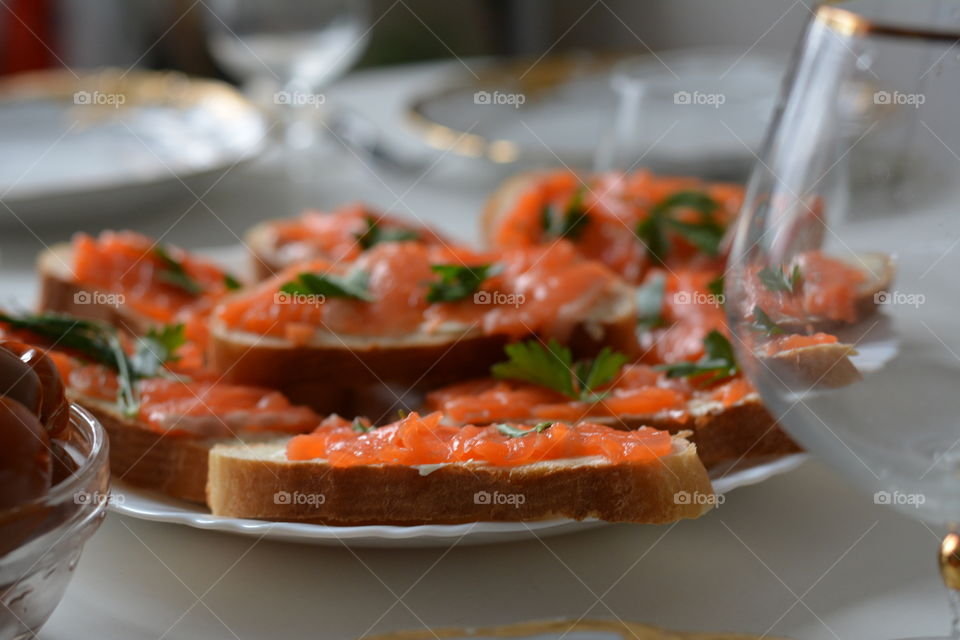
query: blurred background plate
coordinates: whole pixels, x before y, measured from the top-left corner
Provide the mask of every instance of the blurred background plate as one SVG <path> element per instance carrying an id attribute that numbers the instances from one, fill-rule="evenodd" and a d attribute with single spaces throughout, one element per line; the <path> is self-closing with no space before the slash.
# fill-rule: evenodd
<path id="1" fill-rule="evenodd" d="M 116 213 L 156 199 L 201 193 L 224 172 L 259 155 L 266 145 L 267 126 L 262 115 L 231 86 L 217 81 L 192 79 L 180 73 L 153 72 L 104 71 L 78 77 L 65 70 L 24 74 L 0 83 L 0 189 L 0 225 L 31 224 L 45 219 L 61 221 L 101 213 Z"/>
<path id="2" fill-rule="evenodd" d="M 662 172 L 694 175 L 713 179 L 744 180 L 760 148 L 764 131 L 773 111 L 786 64 L 785 56 L 767 51 L 712 47 L 675 49 L 624 58 L 611 55 L 584 54 L 496 64 L 476 73 L 477 78 L 414 98 L 408 110 L 409 120 L 423 141 L 431 147 L 502 165 L 570 165 L 576 168 L 604 170 L 643 166 Z"/>

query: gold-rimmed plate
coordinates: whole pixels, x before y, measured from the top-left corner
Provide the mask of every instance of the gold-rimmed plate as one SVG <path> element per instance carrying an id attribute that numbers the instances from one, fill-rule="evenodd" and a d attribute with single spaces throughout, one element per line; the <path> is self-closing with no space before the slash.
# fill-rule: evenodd
<path id="1" fill-rule="evenodd" d="M 256 157 L 265 148 L 267 127 L 262 114 L 233 87 L 217 81 L 191 78 L 179 73 L 108 70 L 78 75 L 64 69 L 19 75 L 0 82 L 0 188 L 0 225 L 32 222 L 41 219 L 61 221 L 94 213 L 121 212 L 152 200 L 190 194 L 237 165 Z"/>

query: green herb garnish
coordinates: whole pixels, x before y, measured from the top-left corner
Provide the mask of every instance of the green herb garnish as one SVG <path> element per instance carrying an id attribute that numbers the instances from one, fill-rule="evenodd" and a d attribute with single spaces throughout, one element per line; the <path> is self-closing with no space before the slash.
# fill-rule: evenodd
<path id="1" fill-rule="evenodd" d="M 718 256 L 720 244 L 724 233 L 724 227 L 713 218 L 713 213 L 719 208 L 719 204 L 707 194 L 699 191 L 680 191 L 670 195 L 652 208 L 647 218 L 638 224 L 636 234 L 646 247 L 650 255 L 657 261 L 663 263 L 670 248 L 669 237 L 671 232 L 681 236 L 707 255 Z M 672 214 L 679 209 L 693 209 L 700 213 L 701 221 L 694 223 L 677 220 Z"/>
<path id="2" fill-rule="evenodd" d="M 696 376 L 706 374 L 714 374 L 706 383 L 714 382 L 734 375 L 739 371 L 732 346 L 727 338 L 717 330 L 712 330 L 704 339 L 704 346 L 705 354 L 696 362 L 682 362 L 656 366 L 656 368 L 666 372 L 667 377 L 671 378 Z"/>
<path id="3" fill-rule="evenodd" d="M 158 279 L 166 283 L 176 287 L 194 296 L 202 294 L 203 290 L 202 286 L 188 274 L 182 262 L 173 258 L 163 246 L 158 245 L 153 249 L 154 255 L 158 257 L 165 267 L 157 273 Z"/>
<path id="4" fill-rule="evenodd" d="M 6 323 L 15 329 L 25 330 L 48 339 L 59 348 L 67 348 L 78 352 L 92 361 L 110 368 L 117 372 L 118 386 L 117 403 L 125 417 L 133 417 L 138 414 L 140 405 L 139 394 L 136 387 L 136 380 L 155 377 L 163 373 L 163 364 L 177 360 L 175 352 L 184 341 L 184 326 L 180 325 L 166 327 L 159 331 L 151 330 L 146 336 L 137 339 L 133 357 L 124 351 L 118 332 L 112 327 L 96 322 L 59 314 L 13 315 L 0 313 L 0 322 Z"/>
<path id="5" fill-rule="evenodd" d="M 524 436 L 535 433 L 540 433 L 551 427 L 555 423 L 549 422 L 541 422 L 528 429 L 522 429 L 505 423 L 497 424 L 496 428 L 500 433 L 512 438 L 524 437 Z"/>
<path id="6" fill-rule="evenodd" d="M 132 369 L 140 377 L 146 378 L 155 377 L 163 371 L 163 364 L 175 362 L 180 358 L 175 353 L 186 341 L 184 324 L 164 326 L 161 330 L 150 329 L 145 336 L 138 339 L 135 351 L 130 358 Z"/>
<path id="7" fill-rule="evenodd" d="M 355 417 L 352 422 L 351 427 L 354 432 L 361 433 L 368 433 L 374 431 L 376 428 L 376 426 L 370 424 L 366 421 L 359 417 Z"/>
<path id="8" fill-rule="evenodd" d="M 234 291 L 238 290 L 242 288 L 242 283 L 237 279 L 229 273 L 225 273 L 223 277 L 224 285 L 228 291 Z"/>
<path id="9" fill-rule="evenodd" d="M 574 363 L 571 351 L 553 339 L 545 347 L 536 339 L 506 345 L 505 351 L 510 360 L 491 366 L 491 372 L 494 378 L 520 380 L 549 388 L 575 400 L 593 403 L 605 398 L 605 394 L 594 391 L 613 379 L 628 359 L 623 354 L 612 352 L 607 346 L 593 359 Z"/>
<path id="10" fill-rule="evenodd" d="M 374 300 L 368 288 L 369 282 L 369 273 L 362 271 L 355 271 L 348 276 L 344 277 L 331 274 L 318 274 L 307 272 L 302 272 L 293 280 L 281 286 L 279 291 L 294 295 L 309 295 L 339 298 L 354 299 L 369 302 Z"/>
<path id="11" fill-rule="evenodd" d="M 428 302 L 451 302 L 463 299 L 471 295 L 477 291 L 484 280 L 494 274 L 494 266 L 490 264 L 479 265 L 472 267 L 459 265 L 441 264 L 435 264 L 430 266 L 432 271 L 440 276 L 440 280 L 430 283 L 426 298 Z"/>
<path id="12" fill-rule="evenodd" d="M 369 249 L 379 243 L 386 242 L 399 242 L 416 241 L 420 239 L 419 233 L 411 229 L 397 228 L 383 228 L 374 216 L 366 216 L 365 221 L 366 225 L 366 229 L 356 236 L 357 241 L 364 250 Z"/>
<path id="13" fill-rule="evenodd" d="M 544 206 L 541 212 L 541 226 L 545 233 L 552 237 L 576 239 L 580 236 L 589 221 L 589 217 L 583 203 L 586 188 L 580 187 L 573 195 L 562 212 L 557 212 L 554 207 L 548 204 Z"/>
<path id="14" fill-rule="evenodd" d="M 645 283 L 636 289 L 635 299 L 638 311 L 638 324 L 643 329 L 650 329 L 664 325 L 663 312 L 663 304 L 665 295 L 666 279 L 666 273 L 657 273 L 648 278 Z"/>
<path id="15" fill-rule="evenodd" d="M 722 274 L 715 279 L 709 282 L 707 286 L 709 292 L 715 296 L 719 297 L 723 295 L 724 291 L 724 275 Z"/>
<path id="16" fill-rule="evenodd" d="M 755 306 L 753 310 L 754 319 L 749 326 L 755 330 L 763 332 L 770 336 L 787 332 L 780 326 L 759 306 Z"/>
<path id="17" fill-rule="evenodd" d="M 795 293 L 796 289 L 802 278 L 799 265 L 795 265 L 789 273 L 782 267 L 767 266 L 760 270 L 757 275 L 764 287 L 770 291 L 777 292 Z"/>

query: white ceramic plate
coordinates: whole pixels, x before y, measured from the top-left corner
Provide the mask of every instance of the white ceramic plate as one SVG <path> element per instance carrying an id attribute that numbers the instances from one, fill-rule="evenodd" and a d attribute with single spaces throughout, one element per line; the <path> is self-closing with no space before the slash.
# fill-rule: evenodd
<path id="1" fill-rule="evenodd" d="M 107 71 L 77 77 L 66 71 L 32 73 L 0 82 L 0 190 L 6 208 L 0 209 L 0 224 L 17 224 L 16 217 L 27 223 L 45 218 L 63 221 L 65 211 L 74 216 L 120 211 L 161 199 L 189 195 L 188 189 L 200 193 L 225 171 L 256 156 L 265 148 L 267 128 L 262 115 L 231 86 L 216 81 L 193 79 L 176 73 Z"/>
<path id="2" fill-rule="evenodd" d="M 613 66 L 610 59 L 575 56 L 496 65 L 480 70 L 479 78 L 465 78 L 465 84 L 443 88 L 415 98 L 408 109 L 409 121 L 425 143 L 432 147 L 501 164 L 558 165 L 558 160 L 576 167 L 603 170 L 627 167 L 642 159 L 643 165 L 660 172 L 698 175 L 709 178 L 742 180 L 752 166 L 775 101 L 786 60 L 769 52 L 695 48 L 670 50 L 623 60 Z"/>
<path id="3" fill-rule="evenodd" d="M 586 530 L 607 524 L 596 520 L 579 521 L 565 520 L 507 523 L 484 522 L 454 525 L 388 526 L 365 526 L 339 527 L 300 523 L 272 522 L 213 516 L 202 506 L 170 498 L 156 492 L 134 488 L 121 482 L 115 482 L 109 508 L 116 513 L 140 519 L 177 524 L 271 540 L 335 546 L 399 548 L 404 547 L 446 547 L 452 545 L 474 545 L 516 541 Z M 773 476 L 787 472 L 799 466 L 806 456 L 797 454 L 725 473 L 715 473 L 714 488 L 721 495 L 736 488 L 761 482 Z"/>

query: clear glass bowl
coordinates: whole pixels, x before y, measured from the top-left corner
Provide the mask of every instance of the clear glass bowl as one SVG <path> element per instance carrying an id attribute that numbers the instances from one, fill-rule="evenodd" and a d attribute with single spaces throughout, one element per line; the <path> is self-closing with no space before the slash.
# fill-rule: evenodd
<path id="1" fill-rule="evenodd" d="M 84 409 L 73 404 L 69 432 L 56 442 L 60 445 L 60 454 L 73 461 L 74 472 L 59 482 L 43 497 L 33 502 L 0 512 L 0 640 L 7 640 L 31 637 L 46 621 L 61 600 L 86 541 L 97 529 L 105 516 L 109 489 L 108 445 L 105 433 L 99 422 Z"/>

